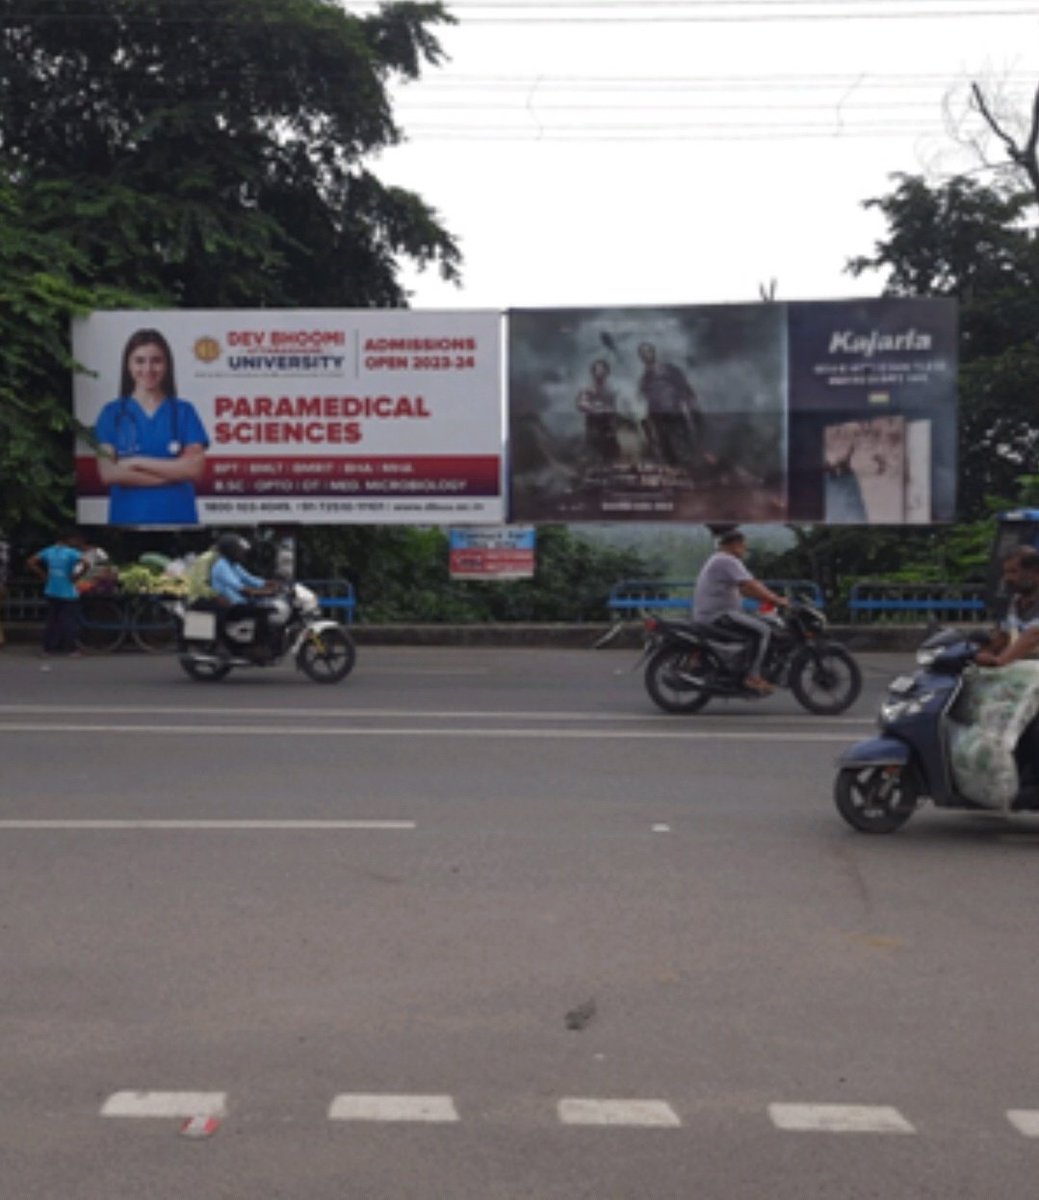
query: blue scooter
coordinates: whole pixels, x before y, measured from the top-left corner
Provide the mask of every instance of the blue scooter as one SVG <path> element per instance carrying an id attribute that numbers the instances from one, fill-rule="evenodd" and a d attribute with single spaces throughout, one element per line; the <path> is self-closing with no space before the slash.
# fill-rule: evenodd
<path id="1" fill-rule="evenodd" d="M 918 669 L 913 676 L 901 676 L 892 681 L 878 714 L 880 735 L 858 743 L 840 755 L 834 789 L 834 802 L 843 819 L 860 833 L 890 834 L 904 825 L 927 798 L 941 808 L 992 812 L 957 791 L 950 763 L 948 722 L 963 688 L 963 673 L 989 635 L 944 629 L 926 639 L 916 654 Z M 1039 722 L 1034 722 L 1024 731 L 1015 753 L 1021 787 L 1009 807 L 1014 811 L 1039 811 Z"/>

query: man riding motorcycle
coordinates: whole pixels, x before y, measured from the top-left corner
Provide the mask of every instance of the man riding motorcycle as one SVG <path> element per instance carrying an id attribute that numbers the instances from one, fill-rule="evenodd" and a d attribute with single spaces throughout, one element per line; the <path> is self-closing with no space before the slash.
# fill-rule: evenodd
<path id="1" fill-rule="evenodd" d="M 743 562 L 747 549 L 745 536 L 737 527 L 722 532 L 718 539 L 718 549 L 704 564 L 697 577 L 693 599 L 693 617 L 697 623 L 718 624 L 737 631 L 753 641 L 754 647 L 753 659 L 744 683 L 751 690 L 765 695 L 775 689 L 761 674 L 769 643 L 771 631 L 768 622 L 743 610 L 742 597 L 750 597 L 777 607 L 784 607 L 790 602 L 755 579 Z"/>
<path id="2" fill-rule="evenodd" d="M 267 646 L 270 642 L 267 608 L 263 603 L 253 603 L 251 598 L 269 596 L 278 585 L 252 574 L 243 565 L 250 548 L 249 542 L 238 534 L 225 534 L 216 540 L 215 548 L 217 555 L 210 574 L 210 587 L 217 597 L 221 634 L 229 621 L 251 619 L 255 621 L 254 645 Z"/>

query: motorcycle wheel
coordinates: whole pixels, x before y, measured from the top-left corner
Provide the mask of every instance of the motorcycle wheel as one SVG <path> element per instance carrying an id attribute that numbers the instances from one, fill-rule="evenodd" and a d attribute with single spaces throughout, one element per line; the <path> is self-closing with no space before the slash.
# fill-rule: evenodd
<path id="1" fill-rule="evenodd" d="M 862 680 L 860 668 L 851 654 L 841 646 L 829 645 L 813 653 L 802 652 L 792 665 L 790 676 L 790 688 L 798 702 L 809 712 L 819 715 L 837 715 L 847 710 L 856 700 L 861 692 Z"/>
<path id="2" fill-rule="evenodd" d="M 201 682 L 214 682 L 222 679 L 231 671 L 231 666 L 226 663 L 207 662 L 199 661 L 189 654 L 181 653 L 178 660 L 185 673 L 194 680 Z"/>
<path id="3" fill-rule="evenodd" d="M 694 666 L 690 661 L 690 651 L 681 647 L 672 645 L 663 647 L 654 654 L 646 666 L 644 680 L 647 692 L 655 704 L 664 711 L 673 714 L 690 714 L 699 711 L 710 701 L 711 693 L 707 688 L 680 676 L 681 672 L 690 672 Z"/>
<path id="4" fill-rule="evenodd" d="M 915 813 L 919 796 L 918 786 L 911 772 L 903 768 L 877 767 L 844 768 L 838 774 L 834 788 L 834 799 L 838 812 L 849 825 L 859 832 L 870 834 L 889 834 L 901 828 Z"/>
<path id="5" fill-rule="evenodd" d="M 356 648 L 352 640 L 343 629 L 328 629 L 309 634 L 298 651 L 298 664 L 310 680 L 319 683 L 337 683 L 344 679 L 354 667 L 356 660 Z"/>

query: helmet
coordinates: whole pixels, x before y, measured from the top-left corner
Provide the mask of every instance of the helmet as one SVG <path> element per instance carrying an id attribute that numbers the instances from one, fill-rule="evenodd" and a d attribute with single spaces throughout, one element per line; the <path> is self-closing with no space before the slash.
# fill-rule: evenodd
<path id="1" fill-rule="evenodd" d="M 250 551 L 250 543 L 238 534 L 228 533 L 220 536 L 216 542 L 216 549 L 219 554 L 233 563 L 242 563 Z"/>

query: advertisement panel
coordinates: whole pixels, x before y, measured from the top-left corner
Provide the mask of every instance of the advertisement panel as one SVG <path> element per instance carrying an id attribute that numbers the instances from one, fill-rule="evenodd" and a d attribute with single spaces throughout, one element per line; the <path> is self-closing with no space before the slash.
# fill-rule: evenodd
<path id="1" fill-rule="evenodd" d="M 482 311 L 334 310 L 198 310 L 95 313 L 72 324 L 73 354 L 86 371 L 74 377 L 75 416 L 97 437 L 99 449 L 81 441 L 76 451 L 77 519 L 85 525 L 164 526 L 259 524 L 501 523 L 504 519 L 503 444 L 499 313 Z"/>
<path id="2" fill-rule="evenodd" d="M 449 533 L 449 572 L 452 579 L 501 580 L 532 578 L 535 572 L 535 530 L 533 526 L 505 526 L 482 528 L 452 528 Z"/>
<path id="3" fill-rule="evenodd" d="M 953 300 L 880 300 L 618 309 L 516 310 L 509 314 L 509 403 L 512 519 L 520 521 L 677 521 L 710 522 L 928 523 L 953 520 L 955 504 L 957 319 Z"/>

